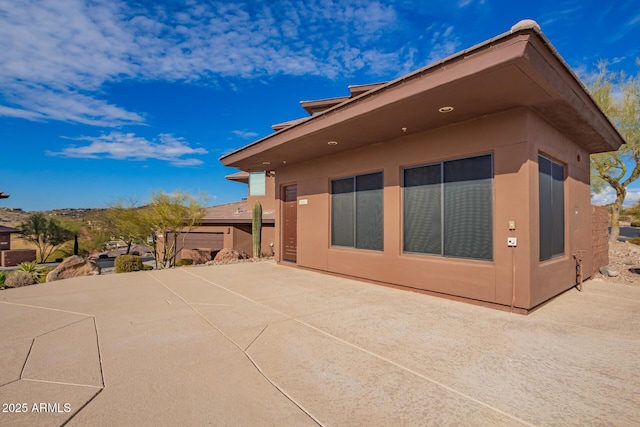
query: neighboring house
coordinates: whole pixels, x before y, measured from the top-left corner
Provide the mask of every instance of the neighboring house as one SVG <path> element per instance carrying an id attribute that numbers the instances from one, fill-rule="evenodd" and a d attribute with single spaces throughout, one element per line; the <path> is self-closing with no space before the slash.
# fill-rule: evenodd
<path id="1" fill-rule="evenodd" d="M 15 234 L 20 233 L 20 230 L 10 227 L 0 225 L 0 251 L 9 250 L 11 249 L 11 234 Z"/>
<path id="2" fill-rule="evenodd" d="M 18 265 L 23 262 L 30 262 L 36 260 L 36 251 L 31 249 L 11 250 L 11 234 L 15 234 L 20 233 L 20 230 L 13 228 L 0 225 L 0 267 L 10 267 Z M 0 191 L 0 199 L 10 198 L 10 195 Z"/>
<path id="3" fill-rule="evenodd" d="M 577 284 L 577 258 L 587 276 L 593 269 L 590 192 L 589 154 L 617 150 L 624 140 L 534 22 L 527 20 L 516 24 L 511 31 L 387 83 L 350 87 L 352 96 L 301 103 L 313 116 L 275 126 L 276 132 L 221 158 L 222 164 L 251 172 L 276 171 L 276 258 L 279 262 L 447 296 L 524 313 Z"/>
<path id="4" fill-rule="evenodd" d="M 253 257 L 252 225 L 253 207 L 256 202 L 260 202 L 262 209 L 261 254 L 271 255 L 274 253 L 275 241 L 274 225 L 275 215 L 275 179 L 273 174 L 261 173 L 262 180 L 253 179 L 253 187 L 249 187 L 248 198 L 238 202 L 208 207 L 199 226 L 194 227 L 186 236 L 184 249 L 201 249 L 215 251 L 224 248 L 231 248 L 244 252 Z M 250 173 L 245 172 L 238 172 L 225 177 L 232 181 L 249 184 Z M 182 237 L 178 236 L 178 246 L 180 246 Z M 177 259 L 181 258 L 182 254 L 178 252 Z"/>

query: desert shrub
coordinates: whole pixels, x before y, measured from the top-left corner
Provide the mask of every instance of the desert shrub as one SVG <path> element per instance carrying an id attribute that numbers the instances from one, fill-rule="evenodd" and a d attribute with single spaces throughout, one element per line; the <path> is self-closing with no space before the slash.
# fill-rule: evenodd
<path id="1" fill-rule="evenodd" d="M 0 271 L 0 289 L 3 289 L 5 285 L 5 281 L 7 276 L 7 273 L 3 271 Z"/>
<path id="2" fill-rule="evenodd" d="M 42 269 L 40 276 L 36 279 L 36 283 L 45 283 L 48 274 L 55 269 L 54 267 L 46 266 Z"/>
<path id="3" fill-rule="evenodd" d="M 24 262 L 19 265 L 16 270 L 17 271 L 25 272 L 30 274 L 33 278 L 34 283 L 42 283 L 46 277 L 47 272 L 45 272 L 46 268 L 44 266 L 38 265 L 36 261 L 30 262 Z"/>
<path id="4" fill-rule="evenodd" d="M 629 224 L 633 227 L 640 227 L 640 221 L 634 221 Z"/>
<path id="5" fill-rule="evenodd" d="M 143 264 L 143 270 L 146 271 L 153 270 L 154 268 L 153 266 L 145 264 Z"/>
<path id="6" fill-rule="evenodd" d="M 5 282 L 5 286 L 9 288 L 14 288 L 32 285 L 36 282 L 33 277 L 30 273 L 23 271 L 15 271 L 6 276 Z"/>
<path id="7" fill-rule="evenodd" d="M 640 245 L 640 237 L 634 237 L 636 238 L 629 239 L 628 242 L 633 244 Z"/>
<path id="8" fill-rule="evenodd" d="M 143 269 L 142 259 L 140 256 L 132 255 L 120 255 L 115 258 L 114 262 L 115 272 L 118 273 L 128 272 L 139 271 Z"/>
<path id="9" fill-rule="evenodd" d="M 193 259 L 185 258 L 181 258 L 176 261 L 176 266 L 188 266 L 193 264 Z"/>

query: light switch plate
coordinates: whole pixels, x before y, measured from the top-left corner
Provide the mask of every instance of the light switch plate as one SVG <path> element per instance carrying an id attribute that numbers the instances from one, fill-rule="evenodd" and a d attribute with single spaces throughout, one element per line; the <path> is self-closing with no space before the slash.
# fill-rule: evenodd
<path id="1" fill-rule="evenodd" d="M 516 247 L 517 245 L 517 238 L 515 237 L 508 237 L 508 242 L 507 242 L 509 247 Z"/>

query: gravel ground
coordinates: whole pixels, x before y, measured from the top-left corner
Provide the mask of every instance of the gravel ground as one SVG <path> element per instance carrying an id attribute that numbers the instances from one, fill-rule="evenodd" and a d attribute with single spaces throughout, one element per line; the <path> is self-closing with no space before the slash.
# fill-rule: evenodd
<path id="1" fill-rule="evenodd" d="M 609 243 L 609 267 L 620 273 L 617 277 L 606 277 L 598 273 L 593 278 L 602 278 L 607 281 L 610 282 L 640 286 L 640 246 L 626 242 Z"/>

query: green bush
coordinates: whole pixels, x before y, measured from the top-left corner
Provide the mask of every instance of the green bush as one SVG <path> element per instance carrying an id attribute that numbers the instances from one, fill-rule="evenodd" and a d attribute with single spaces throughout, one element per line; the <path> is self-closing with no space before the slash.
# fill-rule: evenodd
<path id="1" fill-rule="evenodd" d="M 33 278 L 34 283 L 43 283 L 47 273 L 45 266 L 38 265 L 36 261 L 30 262 L 24 262 L 19 265 L 16 270 L 17 271 L 25 272 L 30 274 Z"/>
<path id="2" fill-rule="evenodd" d="M 143 264 L 143 270 L 146 271 L 152 270 L 155 268 L 151 265 Z"/>
<path id="3" fill-rule="evenodd" d="M 176 266 L 188 266 L 193 264 L 193 259 L 185 258 L 181 258 L 176 261 Z"/>
<path id="4" fill-rule="evenodd" d="M 632 243 L 633 244 L 640 245 L 640 237 L 634 237 L 636 238 L 629 239 L 628 242 Z"/>
<path id="5" fill-rule="evenodd" d="M 636 221 L 632 221 L 630 225 L 633 227 L 640 227 L 640 222 Z"/>
<path id="6" fill-rule="evenodd" d="M 142 258 L 140 256 L 132 255 L 120 255 L 115 258 L 114 262 L 115 272 L 120 273 L 138 271 L 142 270 L 143 268 Z"/>
<path id="7" fill-rule="evenodd" d="M 36 282 L 33 277 L 30 273 L 23 271 L 15 271 L 6 276 L 5 282 L 5 286 L 9 288 L 14 288 L 32 285 Z"/>
<path id="8" fill-rule="evenodd" d="M 37 279 L 36 277 L 36 283 L 45 283 L 48 274 L 55 269 L 54 267 L 46 266 L 42 269 L 41 273 Z"/>
<path id="9" fill-rule="evenodd" d="M 7 273 L 3 271 L 0 271 L 0 289 L 3 289 L 5 285 L 4 286 L 7 275 Z"/>
<path id="10" fill-rule="evenodd" d="M 129 254 L 138 256 L 140 255 L 139 251 L 133 251 Z"/>

